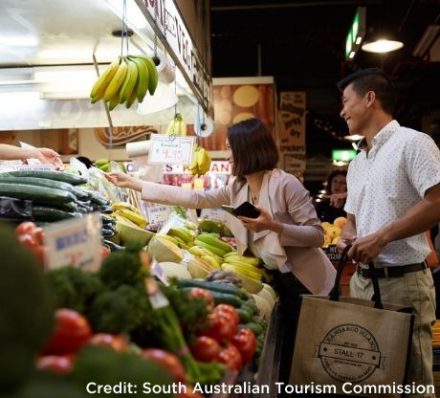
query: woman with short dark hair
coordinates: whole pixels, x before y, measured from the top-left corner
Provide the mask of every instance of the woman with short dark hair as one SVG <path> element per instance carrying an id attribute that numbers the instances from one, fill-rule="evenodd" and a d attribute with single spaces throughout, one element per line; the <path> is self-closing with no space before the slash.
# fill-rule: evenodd
<path id="1" fill-rule="evenodd" d="M 326 192 L 321 201 L 316 204 L 316 208 L 319 219 L 323 222 L 333 223 L 336 218 L 341 217 L 346 217 L 346 213 L 344 207 L 347 195 L 347 186 L 346 181 L 347 171 L 344 169 L 336 169 L 331 172 L 327 178 Z"/>
<path id="2" fill-rule="evenodd" d="M 232 168 L 234 177 L 227 186 L 215 190 L 205 191 L 194 191 L 142 181 L 121 173 L 107 173 L 108 180 L 121 187 L 126 187 L 142 192 L 143 199 L 155 202 L 185 206 L 191 208 L 211 208 L 226 205 L 238 206 L 246 201 L 253 202 L 260 212 L 258 218 L 238 217 L 241 222 L 229 220 L 228 226 L 235 235 L 239 255 L 248 249 L 263 260 L 267 268 L 274 270 L 274 276 L 280 296 L 282 323 L 285 328 L 280 368 L 282 381 L 288 382 L 293 349 L 294 337 L 299 310 L 300 294 L 309 293 L 327 295 L 334 282 L 335 269 L 320 248 L 323 242 L 323 230 L 308 192 L 297 178 L 277 168 L 278 152 L 272 135 L 259 119 L 250 119 L 236 124 L 229 128 L 227 138 L 231 153 L 229 161 L 233 164 Z"/>

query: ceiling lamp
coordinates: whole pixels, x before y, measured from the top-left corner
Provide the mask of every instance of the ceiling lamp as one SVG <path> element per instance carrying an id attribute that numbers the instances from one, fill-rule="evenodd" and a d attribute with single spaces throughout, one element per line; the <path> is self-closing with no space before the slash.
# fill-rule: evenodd
<path id="1" fill-rule="evenodd" d="M 386 53 L 394 51 L 399 49 L 403 47 L 404 43 L 395 39 L 392 34 L 387 31 L 385 32 L 382 30 L 374 35 L 371 40 L 365 42 L 361 47 L 363 51 L 375 53 Z"/>
<path id="2" fill-rule="evenodd" d="M 356 134 L 352 134 L 354 135 L 349 135 L 344 137 L 344 139 L 352 142 L 360 141 L 360 140 L 365 137 L 362 135 Z"/>

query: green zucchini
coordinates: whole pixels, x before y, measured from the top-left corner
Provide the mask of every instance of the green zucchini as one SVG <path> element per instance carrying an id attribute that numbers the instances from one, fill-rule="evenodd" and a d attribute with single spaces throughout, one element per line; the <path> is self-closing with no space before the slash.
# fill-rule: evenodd
<path id="1" fill-rule="evenodd" d="M 239 325 L 242 327 L 247 328 L 251 330 L 255 333 L 257 337 L 263 334 L 264 332 L 264 330 L 262 326 L 256 323 L 250 322 L 247 323 L 243 325 Z"/>
<path id="2" fill-rule="evenodd" d="M 87 183 L 86 179 L 80 176 L 75 175 L 68 173 L 53 171 L 29 170 L 20 170 L 16 171 L 12 171 L 1 174 L 7 176 L 5 175 L 20 177 L 27 177 L 44 178 L 52 180 L 59 181 L 67 183 L 74 185 L 78 185 Z"/>
<path id="3" fill-rule="evenodd" d="M 48 204 L 53 204 L 70 202 L 76 200 L 75 196 L 71 192 L 39 186 L 33 186 L 21 184 L 9 184 L 0 182 L 0 195 L 23 199 L 31 200 L 41 202 Z"/>
<path id="4" fill-rule="evenodd" d="M 79 208 L 77 203 L 73 201 L 70 202 L 53 204 L 49 207 L 72 213 L 74 212 L 78 212 Z M 37 201 L 33 201 L 33 205 L 36 206 L 43 207 L 47 207 L 45 203 L 42 203 Z"/>
<path id="5" fill-rule="evenodd" d="M 244 300 L 248 299 L 248 295 L 242 290 L 236 286 L 222 283 L 218 283 L 207 281 L 187 279 L 183 279 L 177 281 L 178 286 L 183 287 L 198 287 L 217 292 L 228 294 L 233 294 L 237 296 L 241 299 Z"/>
<path id="6" fill-rule="evenodd" d="M 236 309 L 238 314 L 240 318 L 240 323 L 247 323 L 251 321 L 253 316 L 253 314 L 248 308 L 244 307 L 240 307 Z"/>
<path id="7" fill-rule="evenodd" d="M 110 202 L 102 195 L 96 192 L 89 192 L 91 202 L 95 203 L 100 206 L 106 206 L 110 205 Z"/>
<path id="8" fill-rule="evenodd" d="M 41 221 L 52 222 L 64 220 L 75 217 L 75 213 L 68 212 L 55 208 L 40 206 L 32 206 L 32 214 L 36 221 Z"/>
<path id="9" fill-rule="evenodd" d="M 68 191 L 72 193 L 79 199 L 87 200 L 89 196 L 87 192 L 81 189 L 76 187 L 69 183 L 44 178 L 28 177 L 20 176 L 22 177 L 9 176 L 5 176 L 2 174 L 0 174 L 0 183 L 14 183 L 35 186 L 41 186 L 49 188 L 59 189 Z"/>

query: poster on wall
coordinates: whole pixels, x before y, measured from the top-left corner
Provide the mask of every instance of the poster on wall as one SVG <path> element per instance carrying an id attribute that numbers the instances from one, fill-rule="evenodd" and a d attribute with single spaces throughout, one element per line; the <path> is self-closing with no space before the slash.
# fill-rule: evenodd
<path id="1" fill-rule="evenodd" d="M 274 83 L 272 77 L 245 77 L 243 78 L 221 78 L 213 79 L 214 116 L 214 133 L 208 137 L 200 139 L 200 144 L 208 150 L 226 150 L 226 138 L 227 128 L 233 124 L 254 117 L 259 118 L 274 135 L 275 133 Z"/>
<path id="2" fill-rule="evenodd" d="M 99 143 L 107 147 L 116 147 L 124 145 L 129 142 L 137 140 L 141 138 L 146 139 L 144 138 L 152 133 L 158 133 L 157 128 L 149 125 L 143 125 L 141 126 L 129 126 L 113 127 L 113 133 L 111 134 L 110 128 L 95 128 L 95 136 Z"/>
<path id="3" fill-rule="evenodd" d="M 306 165 L 305 157 L 306 153 L 306 96 L 306 92 L 281 92 L 280 97 L 277 115 L 279 145 L 281 157 L 284 160 L 283 169 L 302 180 Z"/>

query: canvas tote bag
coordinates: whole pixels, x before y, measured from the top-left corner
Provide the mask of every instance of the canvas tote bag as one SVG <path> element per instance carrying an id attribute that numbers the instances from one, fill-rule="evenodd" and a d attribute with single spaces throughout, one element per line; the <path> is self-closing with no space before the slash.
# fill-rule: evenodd
<path id="1" fill-rule="evenodd" d="M 346 393 L 356 385 L 404 385 L 405 381 L 407 360 L 410 348 L 413 323 L 413 316 L 410 308 L 382 303 L 377 277 L 373 277 L 374 295 L 372 301 L 340 296 L 340 282 L 343 270 L 348 260 L 347 247 L 341 258 L 334 286 L 328 298 L 309 295 L 304 295 L 302 299 L 289 385 L 333 385 L 338 394 Z M 395 388 L 392 394 L 379 395 L 383 397 L 398 397 Z M 374 275 L 375 269 L 373 264 L 369 264 L 370 272 Z M 378 396 L 378 394 L 360 394 L 364 396 Z"/>

